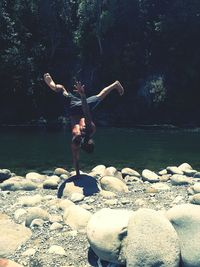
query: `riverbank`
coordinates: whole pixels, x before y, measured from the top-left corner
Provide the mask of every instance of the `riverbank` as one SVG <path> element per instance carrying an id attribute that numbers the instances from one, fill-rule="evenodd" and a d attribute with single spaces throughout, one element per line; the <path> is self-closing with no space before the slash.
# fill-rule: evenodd
<path id="1" fill-rule="evenodd" d="M 191 206 L 200 207 L 200 173 L 188 164 L 181 164 L 180 166 L 168 167 L 157 173 L 145 169 L 140 173 L 136 170 L 128 168 L 118 170 L 114 167 L 97 166 L 87 174 L 83 174 L 79 179 L 71 177 L 74 173 L 60 168 L 50 171 L 45 175 L 37 173 L 27 173 L 25 177 L 14 176 L 7 170 L 0 170 L 1 176 L 0 191 L 0 207 L 1 241 L 0 256 L 8 258 L 24 266 L 39 267 L 61 267 L 72 266 L 76 267 L 97 266 L 98 257 L 90 251 L 90 245 L 95 247 L 96 236 L 91 240 L 90 232 L 85 231 L 88 224 L 104 207 L 119 211 L 117 217 L 110 212 L 98 218 L 105 222 L 97 226 L 104 232 L 109 226 L 109 222 L 115 217 L 114 227 L 116 222 L 121 223 L 121 210 L 127 210 L 135 212 L 145 208 L 159 212 L 159 216 L 165 216 L 170 210 L 192 202 Z M 109 254 L 115 258 L 119 256 L 117 250 L 108 238 L 99 241 L 111 244 Z M 96 251 L 98 256 L 102 255 L 104 260 L 108 257 L 106 253 L 100 246 Z M 68 181 L 64 185 L 61 199 L 57 198 L 58 189 L 64 181 Z M 102 261 L 102 266 L 107 266 L 108 262 Z M 111 232 L 110 237 L 117 234 Z M 196 231 L 196 239 L 200 233 Z M 187 216 L 187 206 L 184 215 Z M 155 236 L 158 234 L 155 227 Z M 199 246 L 193 251 L 199 250 Z M 20 238 L 18 226 L 20 228 Z M 181 251 L 179 247 L 175 249 Z"/>

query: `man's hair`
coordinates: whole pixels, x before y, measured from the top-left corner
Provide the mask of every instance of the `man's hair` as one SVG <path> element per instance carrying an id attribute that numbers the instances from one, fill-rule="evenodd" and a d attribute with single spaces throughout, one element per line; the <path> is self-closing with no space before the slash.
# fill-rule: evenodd
<path id="1" fill-rule="evenodd" d="M 93 139 L 91 138 L 84 138 L 82 142 L 81 143 L 81 149 L 88 153 L 93 153 L 95 144 Z"/>

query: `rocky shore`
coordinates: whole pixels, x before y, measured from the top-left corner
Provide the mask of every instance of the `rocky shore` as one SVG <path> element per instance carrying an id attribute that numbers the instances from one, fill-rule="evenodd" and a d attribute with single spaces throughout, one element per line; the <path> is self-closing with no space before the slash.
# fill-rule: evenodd
<path id="1" fill-rule="evenodd" d="M 41 174 L 33 172 L 27 173 L 24 177 L 16 175 L 9 170 L 0 169 L 0 267 L 28 266 L 33 267 L 84 267 L 95 266 L 112 267 L 126 266 L 130 267 L 147 266 L 178 266 L 186 266 L 200 267 L 200 172 L 193 169 L 188 163 L 184 163 L 179 166 L 170 166 L 157 173 L 146 169 L 141 172 L 128 168 L 118 170 L 114 167 L 97 166 L 88 173 L 82 173 L 78 179 L 72 172 L 59 168 L 52 170 L 45 171 Z"/>

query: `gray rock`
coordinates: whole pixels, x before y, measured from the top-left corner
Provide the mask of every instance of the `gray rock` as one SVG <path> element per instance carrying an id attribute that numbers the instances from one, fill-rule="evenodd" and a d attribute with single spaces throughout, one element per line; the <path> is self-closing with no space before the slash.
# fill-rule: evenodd
<path id="1" fill-rule="evenodd" d="M 192 169 L 191 165 L 187 163 L 184 163 L 178 166 L 178 168 L 182 171 L 188 170 L 192 170 Z"/>
<path id="2" fill-rule="evenodd" d="M 200 172 L 196 172 L 193 177 L 196 178 L 200 178 Z"/>
<path id="3" fill-rule="evenodd" d="M 172 186 L 173 185 L 185 185 L 192 184 L 192 180 L 189 178 L 183 175 L 174 174 L 174 176 L 173 174 L 170 178 Z"/>
<path id="4" fill-rule="evenodd" d="M 60 176 L 64 174 L 68 176 L 69 178 L 69 172 L 66 170 L 62 168 L 56 168 L 54 171 L 54 175 L 56 175 Z"/>
<path id="5" fill-rule="evenodd" d="M 73 205 L 66 209 L 65 209 L 63 217 L 65 223 L 70 226 L 73 230 L 78 230 L 76 231 L 84 232 L 86 231 L 86 227 L 89 220 L 91 216 L 91 213 L 87 210 L 84 209 L 79 206 L 75 205 Z"/>
<path id="6" fill-rule="evenodd" d="M 111 191 L 101 190 L 99 194 L 104 198 L 107 199 L 111 199 L 116 197 L 116 193 L 112 192 Z"/>
<path id="7" fill-rule="evenodd" d="M 126 184 L 121 180 L 115 177 L 111 176 L 105 176 L 100 179 L 100 185 L 103 190 L 105 190 L 113 192 L 128 192 L 128 188 Z"/>
<path id="8" fill-rule="evenodd" d="M 170 174 L 176 174 L 183 175 L 183 171 L 178 168 L 179 167 L 174 166 L 170 166 L 166 168 L 169 175 Z"/>
<path id="9" fill-rule="evenodd" d="M 138 179 L 141 175 L 135 170 L 130 168 L 123 168 L 121 171 L 123 177 L 127 176 L 126 175 L 138 177 Z"/>
<path id="10" fill-rule="evenodd" d="M 27 228 L 22 225 L 17 224 L 8 219 L 0 219 L 0 257 L 6 257 L 12 255 L 12 254 L 19 246 L 23 244 L 30 238 L 32 234 L 31 230 Z"/>
<path id="11" fill-rule="evenodd" d="M 50 254 L 61 255 L 65 256 L 66 254 L 66 253 L 63 247 L 57 245 L 53 245 L 49 248 L 48 253 Z"/>
<path id="12" fill-rule="evenodd" d="M 153 210 L 149 209 L 140 209 L 130 216 L 128 227 L 128 232 L 126 253 L 127 267 L 133 267 L 140 266 L 147 267 L 151 266 L 174 267 L 178 267 L 180 259 L 180 250 L 178 237 L 175 230 L 167 219 L 159 213 Z"/>
<path id="13" fill-rule="evenodd" d="M 167 170 L 165 169 L 162 170 L 157 173 L 161 176 L 163 175 L 167 175 Z"/>
<path id="14" fill-rule="evenodd" d="M 164 183 L 163 183 L 159 182 L 161 183 L 156 183 L 151 185 L 151 187 L 157 189 L 159 191 L 166 191 L 170 190 L 170 188 L 168 184 Z"/>
<path id="15" fill-rule="evenodd" d="M 192 177 L 198 172 L 195 170 L 184 170 L 183 173 L 184 171 L 184 175 L 191 177 Z"/>
<path id="16" fill-rule="evenodd" d="M 41 195 L 37 194 L 38 195 L 30 196 L 23 196 L 19 198 L 18 199 L 18 203 L 23 206 L 31 207 L 39 204 L 42 202 L 43 198 Z"/>
<path id="17" fill-rule="evenodd" d="M 43 184 L 43 188 L 46 189 L 57 189 L 59 184 L 61 180 L 59 176 L 55 175 L 52 176 L 44 181 Z"/>
<path id="18" fill-rule="evenodd" d="M 128 222 L 130 215 L 134 212 L 126 210 L 122 210 L 106 209 L 104 208 L 94 214 L 89 221 L 87 227 L 87 237 L 90 245 L 92 249 L 95 253 L 100 259 L 115 263 L 121 264 L 125 264 L 124 246 L 127 234 L 127 228 Z"/>
<path id="19" fill-rule="evenodd" d="M 142 171 L 142 175 L 143 181 L 147 181 L 151 183 L 158 182 L 159 182 L 159 176 L 155 173 L 147 169 L 146 169 Z"/>
<path id="20" fill-rule="evenodd" d="M 198 194 L 193 194 L 195 195 L 191 196 L 189 200 L 190 200 L 190 203 L 200 205 L 200 193 L 196 193 Z"/>
<path id="21" fill-rule="evenodd" d="M 168 210 L 166 214 L 168 219 L 170 220 L 178 234 L 181 248 L 181 252 L 182 264 L 181 266 L 186 267 L 199 267 L 200 265 L 200 256 L 199 258 L 200 252 L 200 206 L 191 204 L 183 204 L 174 207 L 169 210 Z"/>
<path id="22" fill-rule="evenodd" d="M 37 184 L 29 180 L 23 179 L 25 178 L 20 176 L 16 176 L 7 180 L 0 184 L 0 188 L 5 191 L 6 190 L 13 191 L 24 190 L 29 191 L 34 190 L 38 187 Z"/>
<path id="23" fill-rule="evenodd" d="M 111 166 L 112 167 L 107 167 L 104 172 L 104 176 L 116 176 L 116 175 L 118 172 L 116 168 Z"/>
<path id="24" fill-rule="evenodd" d="M 96 167 L 92 169 L 92 171 L 93 173 L 101 176 L 102 177 L 104 175 L 106 168 L 104 165 L 97 165 Z"/>
<path id="25" fill-rule="evenodd" d="M 26 179 L 31 181 L 35 183 L 41 183 L 45 180 L 47 176 L 46 175 L 42 175 L 38 173 L 34 172 L 31 172 L 27 173 L 25 177 L 26 177 Z"/>
<path id="26" fill-rule="evenodd" d="M 71 201 L 75 203 L 79 202 L 83 200 L 85 196 L 83 194 L 79 193 L 73 193 L 70 198 Z"/>
<path id="27" fill-rule="evenodd" d="M 42 219 L 35 219 L 31 222 L 30 227 L 31 228 L 38 227 L 42 227 L 44 225 L 45 221 Z"/>
<path id="28" fill-rule="evenodd" d="M 26 216 L 25 225 L 28 227 L 30 227 L 31 224 L 34 219 L 41 219 L 45 221 L 48 221 L 50 216 L 49 216 L 48 212 L 43 209 L 42 209 L 38 207 L 32 207 L 34 208 L 29 208 Z"/>

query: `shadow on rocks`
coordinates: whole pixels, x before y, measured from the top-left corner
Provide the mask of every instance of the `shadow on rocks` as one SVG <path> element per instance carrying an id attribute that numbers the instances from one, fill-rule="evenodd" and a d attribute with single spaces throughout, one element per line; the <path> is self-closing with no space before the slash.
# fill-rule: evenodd
<path id="1" fill-rule="evenodd" d="M 91 266 L 95 267 L 99 267 L 98 260 L 99 259 L 97 255 L 94 252 L 91 247 L 89 247 L 88 254 L 88 262 Z M 121 265 L 107 262 L 108 261 L 101 260 L 101 266 L 104 267 L 125 267 L 125 265 Z"/>
<path id="2" fill-rule="evenodd" d="M 83 188 L 83 192 L 85 196 L 90 196 L 94 194 L 99 192 L 99 190 L 96 179 L 91 176 L 83 174 L 82 174 L 78 176 L 76 175 L 71 177 L 67 179 L 62 183 L 61 184 L 58 189 L 57 197 L 60 198 L 62 197 L 65 186 L 68 183 L 73 182 L 75 186 L 81 187 Z"/>

